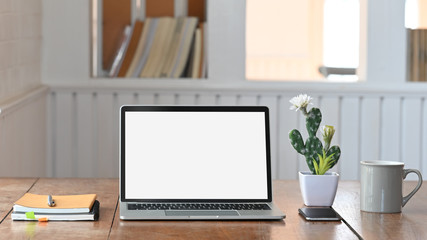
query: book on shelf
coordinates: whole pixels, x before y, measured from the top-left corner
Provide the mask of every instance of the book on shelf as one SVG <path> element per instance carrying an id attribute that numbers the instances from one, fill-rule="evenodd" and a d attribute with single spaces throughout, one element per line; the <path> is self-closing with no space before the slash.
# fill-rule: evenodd
<path id="1" fill-rule="evenodd" d="M 208 47 L 207 38 L 208 40 L 207 36 L 208 26 L 206 22 L 202 22 L 199 26 L 201 29 L 202 49 L 201 58 L 201 62 L 202 60 L 200 67 L 199 78 L 207 78 L 207 62 L 208 56 L 207 45 Z"/>
<path id="2" fill-rule="evenodd" d="M 170 46 L 169 45 L 168 53 L 167 55 L 160 74 L 160 77 L 168 77 L 173 65 L 173 62 L 176 56 L 180 38 L 182 34 L 182 31 L 185 17 L 178 17 L 176 21 L 175 28 L 172 37 L 172 42 Z"/>
<path id="3" fill-rule="evenodd" d="M 202 50 L 201 39 L 201 30 L 202 29 L 198 28 L 195 33 L 193 48 L 191 52 L 191 56 L 189 66 L 188 72 L 187 76 L 191 78 L 199 78 L 199 74 L 201 62 L 201 54 Z"/>
<path id="4" fill-rule="evenodd" d="M 159 77 L 161 72 L 161 68 L 164 63 L 164 59 L 171 43 L 172 35 L 174 27 L 176 23 L 175 19 L 170 17 L 161 17 L 158 21 L 158 25 L 155 34 L 154 38 L 147 61 L 143 69 L 140 74 L 140 77 L 153 78 Z"/>
<path id="5" fill-rule="evenodd" d="M 205 42 L 204 35 L 204 30 L 205 22 L 200 22 L 198 28 L 200 31 L 200 61 L 198 65 L 197 76 L 194 78 L 203 78 L 203 66 L 205 61 L 204 57 L 205 53 L 205 47 L 204 40 Z"/>
<path id="6" fill-rule="evenodd" d="M 138 20 L 133 24 L 133 29 L 130 40 L 128 46 L 124 55 L 123 62 L 118 73 L 118 77 L 125 77 L 133 59 L 141 34 L 143 27 L 143 22 Z"/>
<path id="7" fill-rule="evenodd" d="M 149 21 L 145 21 L 143 25 L 144 25 L 138 40 L 136 49 L 135 50 L 134 54 L 129 67 L 127 70 L 125 77 L 131 77 L 136 68 L 139 63 L 139 59 L 140 60 L 145 46 L 149 28 L 148 23 L 149 25 Z"/>
<path id="8" fill-rule="evenodd" d="M 48 195 L 42 195 L 27 193 L 15 202 L 11 216 L 13 220 L 36 220 L 45 219 L 49 221 L 54 220 L 69 221 L 80 220 L 97 220 L 99 216 L 99 209 L 100 203 L 96 199 L 96 194 L 68 195 L 55 195 L 51 197 L 56 204 L 53 206 L 48 206 Z"/>
<path id="9" fill-rule="evenodd" d="M 178 78 L 183 76 L 185 68 L 187 65 L 189 58 L 192 42 L 193 44 L 193 39 L 198 19 L 194 17 L 186 17 L 183 24 L 182 33 L 179 40 L 177 49 L 177 53 L 175 57 L 172 61 L 173 65 L 169 73 L 168 72 L 168 77 L 174 78 Z"/>
<path id="10" fill-rule="evenodd" d="M 409 80 L 415 82 L 427 82 L 427 29 L 409 29 L 409 42 L 408 46 L 409 58 L 409 63 L 408 70 Z"/>
<path id="11" fill-rule="evenodd" d="M 158 18 L 147 18 L 145 25 L 146 25 L 146 28 L 144 28 L 147 32 L 146 38 L 140 39 L 142 40 L 144 45 L 142 51 L 140 58 L 135 60 L 138 62 L 138 63 L 136 67 L 131 76 L 132 77 L 139 77 L 140 74 L 145 66 L 152 46 L 154 41 L 155 34 L 157 30 L 158 24 Z"/>
<path id="12" fill-rule="evenodd" d="M 157 18 L 147 18 L 145 22 L 137 21 L 133 25 L 128 35 L 128 39 L 121 48 L 121 54 L 116 57 L 117 59 L 121 58 L 121 64 L 110 72 L 116 72 L 109 76 L 128 77 L 155 78 L 174 78 L 185 77 L 200 78 L 205 76 L 206 53 L 205 32 L 206 30 L 205 23 L 199 25 L 197 17 L 159 17 Z"/>
<path id="13" fill-rule="evenodd" d="M 117 51 L 111 67 L 110 69 L 109 76 L 110 77 L 117 77 L 118 73 L 119 70 L 123 60 L 124 53 L 125 53 L 130 39 L 131 31 L 131 26 L 127 25 L 129 26 L 126 26 L 123 32 L 122 38 L 121 38 L 119 47 Z"/>
<path id="14" fill-rule="evenodd" d="M 155 69 L 154 73 L 152 77 L 156 78 L 160 77 L 162 70 L 163 66 L 168 58 L 169 52 L 170 47 L 172 44 L 174 33 L 174 31 L 176 27 L 177 19 L 175 18 L 168 18 L 168 23 L 166 28 L 164 31 L 164 35 L 162 43 L 160 49 L 160 53 L 158 56 L 157 61 L 154 65 Z"/>

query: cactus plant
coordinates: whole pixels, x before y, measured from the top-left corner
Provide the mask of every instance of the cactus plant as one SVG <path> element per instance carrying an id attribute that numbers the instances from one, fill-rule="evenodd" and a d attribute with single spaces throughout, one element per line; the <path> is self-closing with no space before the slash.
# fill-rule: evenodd
<path id="1" fill-rule="evenodd" d="M 308 166 L 311 172 L 314 174 L 322 175 L 329 169 L 333 167 L 339 160 L 341 153 L 340 148 L 336 146 L 329 147 L 335 130 L 332 126 L 324 126 L 322 129 L 322 133 L 325 144 L 324 146 L 319 138 L 316 136 L 322 120 L 322 115 L 320 109 L 316 108 L 313 108 L 307 113 L 307 107 L 311 102 L 311 97 L 302 94 L 290 100 L 293 105 L 291 106 L 291 110 L 300 110 L 306 116 L 306 128 L 309 135 L 305 143 L 301 134 L 297 129 L 294 129 L 289 132 L 289 136 L 290 142 L 293 147 L 299 154 L 304 155 Z"/>

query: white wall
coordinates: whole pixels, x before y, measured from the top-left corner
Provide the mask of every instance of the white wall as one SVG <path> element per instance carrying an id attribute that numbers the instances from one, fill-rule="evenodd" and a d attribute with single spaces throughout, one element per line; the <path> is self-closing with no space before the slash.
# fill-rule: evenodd
<path id="1" fill-rule="evenodd" d="M 118 107 L 125 103 L 174 104 L 241 104 L 266 105 L 272 109 L 272 138 L 274 178 L 296 178 L 296 172 L 306 166 L 289 146 L 287 140 L 287 132 L 294 127 L 304 128 L 301 118 L 288 110 L 288 99 L 298 93 L 308 93 L 319 99 L 326 121 L 338 127 L 336 141 L 342 146 L 343 154 L 338 170 L 343 172 L 343 179 L 358 179 L 358 160 L 378 158 L 388 160 L 405 161 L 408 167 L 420 168 L 427 175 L 426 152 L 426 120 L 425 97 L 427 93 L 427 84 L 406 83 L 401 73 L 405 67 L 398 63 L 403 61 L 402 50 L 405 46 L 405 37 L 399 35 L 401 29 L 395 32 L 390 24 L 380 40 L 398 35 L 398 41 L 392 41 L 375 51 L 378 44 L 365 25 L 363 48 L 371 53 L 361 55 L 366 63 L 379 60 L 382 52 L 387 51 L 387 58 L 381 60 L 390 62 L 386 70 L 378 64 L 361 66 L 366 82 L 354 83 L 249 82 L 245 80 L 245 0 L 208 0 L 209 79 L 203 81 L 170 79 L 90 79 L 90 58 L 89 3 L 84 0 L 71 1 L 65 0 L 43 0 L 43 55 L 42 80 L 52 88 L 48 106 L 50 126 L 49 138 L 48 171 L 49 176 L 64 177 L 80 176 L 99 177 L 117 177 L 118 155 Z M 376 18 L 375 11 L 387 11 L 380 6 L 392 4 L 386 17 L 391 18 L 400 1 L 385 1 L 369 5 L 362 0 L 362 11 L 369 11 L 369 20 L 375 22 Z M 380 29 L 383 19 L 379 18 L 376 27 Z M 399 51 L 393 51 L 397 44 Z"/>
<path id="2" fill-rule="evenodd" d="M 0 1 L 0 167 L 0 177 L 12 176 L 29 177 L 46 176 L 46 102 L 47 88 L 41 85 L 41 65 L 40 61 L 42 36 L 42 0 L 10 0 L 8 1 Z"/>
<path id="3" fill-rule="evenodd" d="M 42 72 L 42 80 L 44 83 L 57 82 L 64 82 L 87 81 L 90 75 L 90 10 L 90 1 L 86 0 L 42 0 L 43 14 L 42 22 L 43 26 L 43 37 Z"/>
<path id="4" fill-rule="evenodd" d="M 40 84 L 40 66 L 41 44 L 41 23 L 42 15 L 41 0 L 23 1 L 25 0 L 17 0 L 15 1 L 0 1 L 0 103 L 21 93 L 36 87 Z"/>

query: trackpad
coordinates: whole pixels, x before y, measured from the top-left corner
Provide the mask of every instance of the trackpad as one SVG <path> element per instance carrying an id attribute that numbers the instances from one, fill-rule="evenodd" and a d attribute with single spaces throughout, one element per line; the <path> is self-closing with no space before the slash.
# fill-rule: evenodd
<path id="1" fill-rule="evenodd" d="M 199 210 L 195 211 L 187 210 L 181 210 L 177 211 L 171 210 L 165 210 L 166 216 L 239 216 L 238 212 L 236 211 L 205 211 Z"/>

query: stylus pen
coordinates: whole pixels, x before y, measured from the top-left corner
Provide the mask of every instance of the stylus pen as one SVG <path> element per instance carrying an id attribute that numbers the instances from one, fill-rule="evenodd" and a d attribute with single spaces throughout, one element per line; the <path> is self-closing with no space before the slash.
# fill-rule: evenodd
<path id="1" fill-rule="evenodd" d="M 48 206 L 50 207 L 54 207 L 55 205 L 55 201 L 53 200 L 51 195 L 48 195 L 47 202 Z"/>

